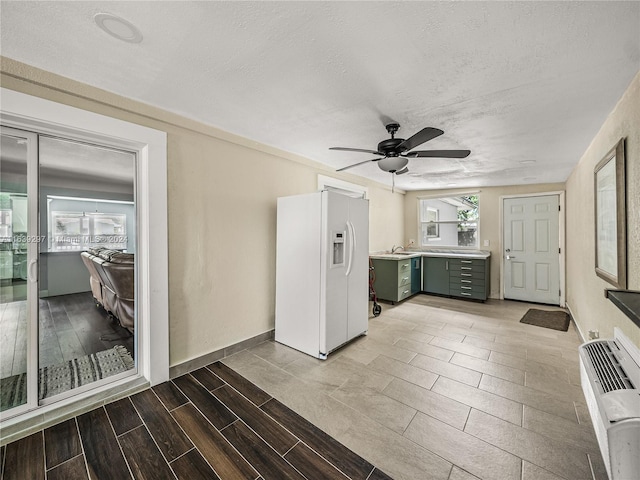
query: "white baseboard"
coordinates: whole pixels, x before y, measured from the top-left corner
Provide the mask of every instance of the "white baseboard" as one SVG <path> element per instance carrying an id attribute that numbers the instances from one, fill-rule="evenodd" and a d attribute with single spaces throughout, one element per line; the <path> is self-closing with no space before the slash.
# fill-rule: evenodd
<path id="1" fill-rule="evenodd" d="M 581 329 L 579 324 L 568 302 L 565 301 L 565 307 L 569 312 L 572 319 L 581 338 L 583 343 L 587 342 L 588 340 Z"/>

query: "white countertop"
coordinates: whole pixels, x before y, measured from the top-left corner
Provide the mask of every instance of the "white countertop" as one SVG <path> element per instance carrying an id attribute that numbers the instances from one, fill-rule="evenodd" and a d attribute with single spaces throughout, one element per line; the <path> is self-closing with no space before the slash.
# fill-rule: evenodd
<path id="1" fill-rule="evenodd" d="M 392 254 L 388 253 L 384 253 L 370 254 L 370 258 L 379 259 L 401 260 L 411 258 L 420 257 L 423 255 L 419 252 L 414 252 L 405 254 L 400 253 L 400 254 L 396 253 Z"/>
<path id="2" fill-rule="evenodd" d="M 491 256 L 491 251 L 475 250 L 460 250 L 434 249 L 429 251 L 394 253 L 376 253 L 370 254 L 370 258 L 378 259 L 401 260 L 409 258 L 422 257 L 435 257 L 458 258 L 485 259 Z"/>

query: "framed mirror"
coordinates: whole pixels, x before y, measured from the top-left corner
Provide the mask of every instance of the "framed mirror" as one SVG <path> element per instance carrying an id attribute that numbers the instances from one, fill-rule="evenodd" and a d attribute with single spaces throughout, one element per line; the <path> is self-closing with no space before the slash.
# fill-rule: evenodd
<path id="1" fill-rule="evenodd" d="M 626 275 L 626 189 L 624 139 L 620 140 L 595 167 L 594 174 L 595 220 L 595 266 L 596 274 L 619 289 L 626 289 L 627 284 Z"/>

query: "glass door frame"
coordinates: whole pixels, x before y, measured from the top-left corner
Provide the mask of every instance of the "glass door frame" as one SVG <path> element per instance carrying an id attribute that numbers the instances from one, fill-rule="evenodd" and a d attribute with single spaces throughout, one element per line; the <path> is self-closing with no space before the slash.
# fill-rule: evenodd
<path id="1" fill-rule="evenodd" d="M 25 403 L 4 411 L 0 412 L 0 421 L 16 416 L 36 408 L 38 403 L 38 323 L 32 319 L 37 318 L 39 296 L 38 261 L 39 240 L 38 169 L 38 135 L 32 132 L 0 125 L 0 134 L 25 139 L 27 147 L 26 169 L 27 197 L 27 283 L 26 314 L 26 331 L 27 399 Z"/>
<path id="2" fill-rule="evenodd" d="M 2 102 L 0 113 L 0 123 L 10 127 L 134 151 L 137 156 L 137 190 L 136 195 L 139 255 L 138 267 L 139 277 L 139 297 L 136 301 L 138 314 L 137 325 L 139 329 L 137 363 L 139 374 L 50 405 L 40 406 L 31 411 L 1 422 L 2 438 L 9 434 L 9 427 L 18 427 L 24 422 L 32 424 L 36 416 L 46 414 L 50 419 L 59 409 L 62 414 L 87 408 L 87 405 L 101 405 L 105 395 L 115 400 L 133 389 L 156 385 L 169 379 L 168 235 L 167 222 L 167 133 L 135 123 L 104 115 L 0 87 Z M 74 103 L 74 92 L 68 92 L 67 101 Z M 97 108 L 101 105 L 94 102 L 93 107 Z"/>
<path id="3" fill-rule="evenodd" d="M 134 309 L 134 318 L 135 330 L 132 334 L 134 338 L 134 349 L 132 353 L 135 363 L 134 368 L 106 377 L 91 382 L 42 399 L 37 402 L 37 406 L 45 406 L 54 404 L 68 398 L 73 398 L 117 381 L 129 377 L 136 376 L 138 372 L 139 333 L 138 322 L 138 306 L 140 302 L 136 302 Z M 96 140 L 91 141 L 86 139 L 80 140 L 66 136 L 54 135 L 46 133 L 36 132 L 38 139 L 38 151 L 45 155 L 46 146 L 41 144 L 40 140 L 44 138 L 64 141 L 81 146 L 99 149 L 107 149 L 132 154 L 134 176 L 133 181 L 133 198 L 131 202 L 134 206 L 134 217 L 133 221 L 135 233 L 135 251 L 140 252 L 139 236 L 137 230 L 137 219 L 139 215 L 136 200 L 138 188 L 137 162 L 137 151 L 100 143 Z M 139 271 L 138 267 L 139 257 L 134 260 L 134 298 L 139 299 L 140 295 Z M 125 202 L 117 200 L 113 201 L 87 198 L 81 200 L 108 203 L 114 202 L 116 203 Z M 38 189 L 38 205 L 42 204 L 39 196 L 40 192 Z M 48 211 L 40 214 L 48 217 Z M 52 231 L 51 235 L 56 235 Z M 48 231 L 44 234 L 49 235 Z"/>

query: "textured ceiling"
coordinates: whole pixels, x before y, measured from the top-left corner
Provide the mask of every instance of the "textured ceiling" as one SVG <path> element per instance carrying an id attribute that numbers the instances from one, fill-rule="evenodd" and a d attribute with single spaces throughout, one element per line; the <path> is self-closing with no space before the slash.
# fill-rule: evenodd
<path id="1" fill-rule="evenodd" d="M 438 159 L 410 159 L 408 175 L 396 176 L 397 186 L 410 190 L 451 186 L 468 187 L 564 181 L 640 67 L 640 2 L 111 2 L 1 2 L 1 55 L 159 107 L 338 168 L 367 159 L 366 154 L 329 151 L 330 145 L 371 149 L 388 136 L 383 126 L 391 120 L 402 124 L 397 136 L 406 138 L 427 125 L 446 132 L 418 149 L 471 149 L 471 155 L 464 160 Z M 97 27 L 92 18 L 98 12 L 114 13 L 137 26 L 145 38 L 137 45 L 112 38 Z M 349 171 L 390 185 L 390 176 L 372 162 Z"/>

